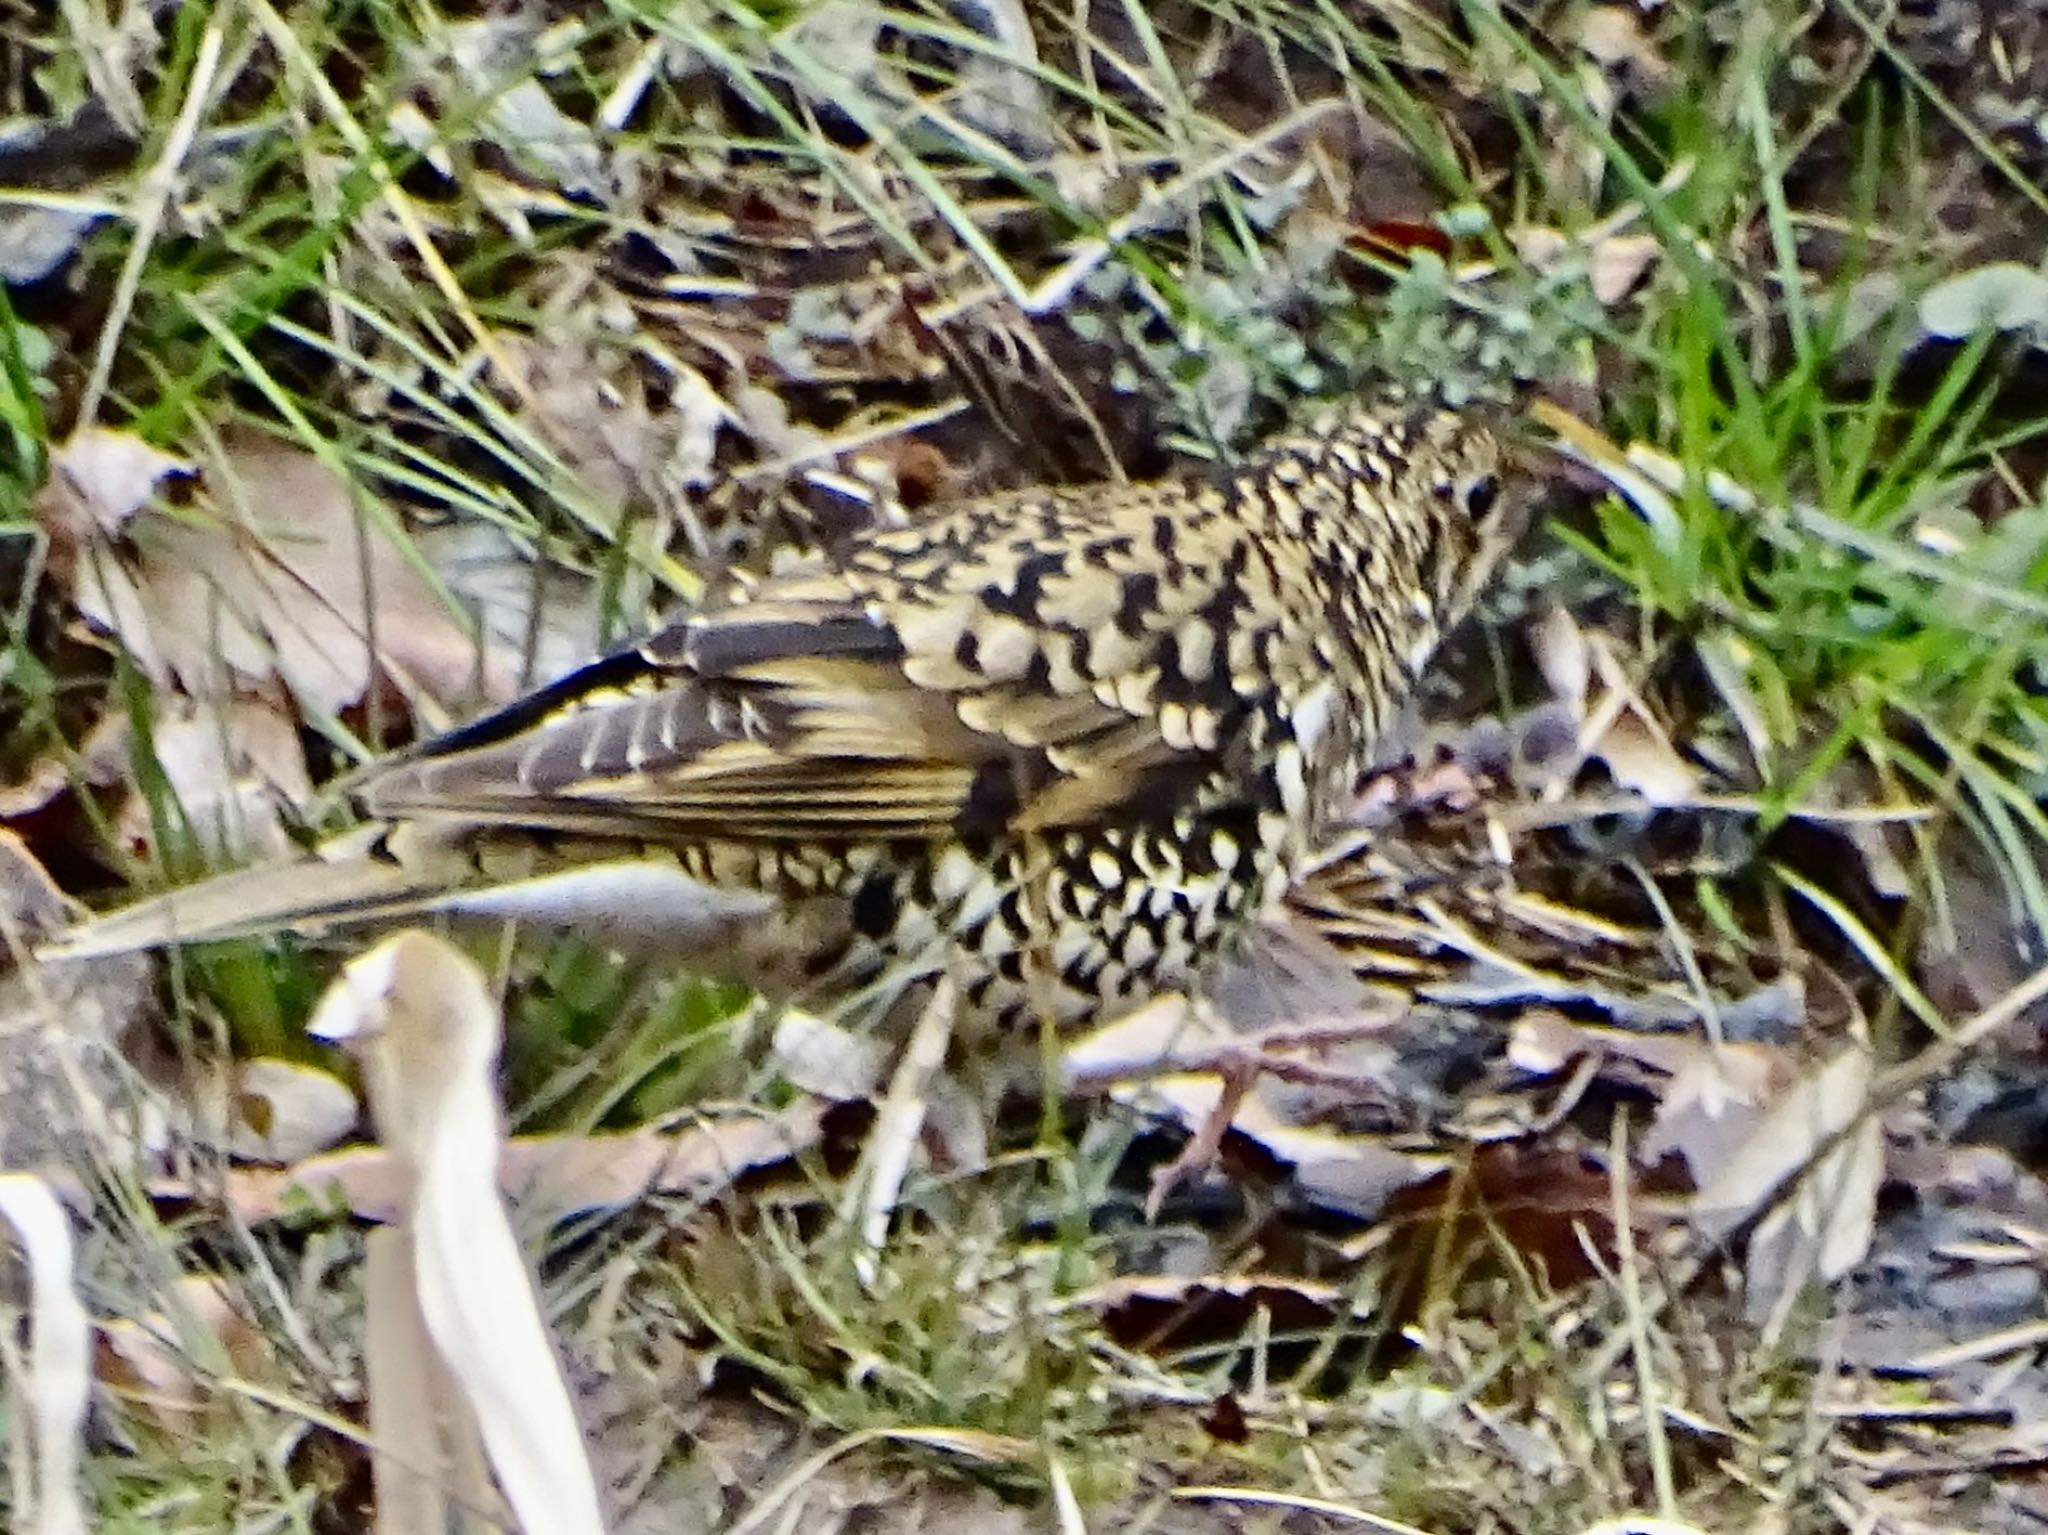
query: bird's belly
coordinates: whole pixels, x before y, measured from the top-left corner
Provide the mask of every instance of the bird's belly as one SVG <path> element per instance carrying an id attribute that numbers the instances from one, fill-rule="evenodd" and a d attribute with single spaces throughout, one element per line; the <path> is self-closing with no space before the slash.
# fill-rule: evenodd
<path id="1" fill-rule="evenodd" d="M 732 844 L 694 849 L 683 861 L 692 874 L 716 883 L 772 890 L 788 901 L 835 900 L 847 909 L 840 939 L 807 959 L 819 1004 L 891 973 L 907 978 L 950 975 L 973 1023 L 1002 1029 L 1034 1027 L 1043 1019 L 1065 1029 L 1108 1019 L 1156 994 L 1194 984 L 1284 885 L 1284 850 L 1249 833 L 1234 817 L 1214 821 L 1005 837 L 981 844 L 930 842 L 815 846 L 803 851 Z"/>

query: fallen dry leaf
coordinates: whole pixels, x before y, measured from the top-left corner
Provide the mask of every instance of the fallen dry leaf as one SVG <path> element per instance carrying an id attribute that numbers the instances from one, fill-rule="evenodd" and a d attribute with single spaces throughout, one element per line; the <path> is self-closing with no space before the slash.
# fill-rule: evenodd
<path id="1" fill-rule="evenodd" d="M 1558 759 L 1546 774 L 1548 798 L 1564 794 L 1586 760 L 1604 761 L 1615 782 L 1657 806 L 1680 805 L 1697 798 L 1702 786 L 1702 773 L 1678 751 L 1629 676 L 1611 635 L 1583 630 L 1570 614 L 1552 607 L 1532 630 L 1531 641 L 1538 665 L 1554 698 L 1548 709 L 1562 712 L 1575 725 L 1576 751 Z"/>
<path id="2" fill-rule="evenodd" d="M 51 453 L 48 480 L 37 500 L 36 515 L 59 544 L 79 544 L 96 537 L 117 537 L 149 502 L 164 479 L 195 473 L 196 465 L 164 453 L 134 434 L 86 425 Z"/>
<path id="3" fill-rule="evenodd" d="M 1294 1183 L 1319 1206 L 1365 1220 L 1376 1219 L 1395 1195 L 1451 1170 L 1453 1157 L 1405 1149 L 1363 1136 L 1334 1136 L 1322 1148 L 1298 1139 L 1294 1143 Z M 1279 1154 L 1285 1148 L 1273 1146 L 1255 1132 L 1248 1132 Z"/>
<path id="4" fill-rule="evenodd" d="M 93 458 L 119 461 L 83 482 L 75 468 L 53 474 L 35 503 L 38 516 L 55 534 L 67 538 L 74 601 L 94 624 L 119 638 L 154 684 L 200 695 L 255 690 L 274 676 L 284 682 L 308 714 L 326 718 L 362 698 L 375 677 L 386 676 L 410 699 L 434 709 L 480 693 L 495 701 L 518 691 L 518 656 L 477 642 L 340 478 L 309 453 L 267 442 L 242 441 L 209 466 L 190 514 L 174 516 L 140 512 L 133 495 L 147 474 L 168 474 L 182 465 L 128 450 L 96 449 Z"/>
<path id="5" fill-rule="evenodd" d="M 1647 83 L 1660 84 L 1672 78 L 1672 69 L 1646 32 L 1638 10 L 1623 4 L 1601 4 L 1588 7 L 1578 18 L 1574 40 L 1586 55 L 1607 68 L 1633 68 Z"/>
<path id="6" fill-rule="evenodd" d="M 1876 1199 L 1883 1166 L 1882 1133 L 1875 1116 L 1865 1114 L 1871 1077 L 1870 1057 L 1851 1046 L 1781 1093 L 1697 1193 L 1691 1204 L 1691 1222 L 1704 1239 L 1716 1242 L 1762 1213 L 1751 1239 L 1747 1269 L 1749 1306 L 1753 1319 L 1772 1314 L 1812 1279 L 1833 1280 L 1849 1270 L 1867 1250 L 1875 1224 Z M 1856 1129 L 1821 1156 L 1822 1147 L 1854 1125 Z M 1787 1188 L 1786 1181 L 1803 1172 L 1796 1186 Z"/>
<path id="7" fill-rule="evenodd" d="M 355 1093 L 334 1073 L 298 1062 L 274 1058 L 257 1058 L 237 1063 L 234 1088 L 235 1108 L 229 1149 L 239 1158 L 282 1164 L 294 1164 L 339 1144 L 354 1128 L 361 1113 Z"/>
<path id="8" fill-rule="evenodd" d="M 26 956 L 32 947 L 59 932 L 72 918 L 75 907 L 21 839 L 10 831 L 0 830 L 0 970 Z"/>
<path id="9" fill-rule="evenodd" d="M 1507 1058 L 1518 1069 L 1538 1077 L 1557 1075 L 1590 1056 L 1599 1061 L 1601 1074 L 1656 1094 L 1657 1115 L 1633 1153 L 1644 1166 L 1653 1166 L 1670 1153 L 1683 1157 L 1696 1188 L 1710 1183 L 1747 1142 L 1770 1103 L 1792 1078 L 1791 1062 L 1779 1051 L 1759 1043 L 1716 1043 L 1697 1034 L 1650 1032 L 1579 1024 L 1550 1009 L 1531 1009 L 1516 1020 L 1508 1043 Z"/>
<path id="10" fill-rule="evenodd" d="M 1209 1010 L 1193 1006 L 1177 993 L 1155 999 L 1073 1039 L 1060 1051 L 1062 1081 L 1068 1088 L 1104 1084 L 1164 1067 L 1176 1061 L 1230 1042 L 1231 1034 Z"/>
<path id="11" fill-rule="evenodd" d="M 821 1097 L 842 1100 L 868 1097 L 880 1088 L 889 1065 L 890 1047 L 875 1031 L 856 1031 L 830 1022 L 800 1008 L 787 1008 L 776 1023 L 771 1046 L 771 1061 L 775 1070 L 797 1088 Z"/>
<path id="12" fill-rule="evenodd" d="M 1632 292 L 1663 248 L 1660 238 L 1653 234 L 1609 236 L 1594 243 L 1589 256 L 1589 281 L 1595 297 L 1602 305 L 1615 305 Z"/>
<path id="13" fill-rule="evenodd" d="M 564 1218 L 595 1210 L 618 1208 L 655 1194 L 706 1197 L 749 1171 L 791 1158 L 819 1143 L 825 1102 L 806 1097 L 771 1115 L 747 1115 L 695 1124 L 676 1131 L 651 1128 L 610 1135 L 512 1137 L 498 1163 L 498 1189 L 527 1206 Z M 225 1177 L 225 1196 L 239 1218 L 253 1225 L 280 1219 L 305 1205 L 341 1208 L 364 1220 L 387 1222 L 402 1217 L 409 1187 L 407 1168 L 388 1147 L 357 1145 L 313 1156 L 287 1168 L 238 1168 Z M 190 1196 L 190 1188 L 176 1180 L 158 1180 L 151 1189 L 159 1197 Z"/>
<path id="14" fill-rule="evenodd" d="M 406 931 L 385 940 L 349 964 L 319 1004 L 308 1030 L 320 1038 L 348 1042 L 361 1056 L 376 1124 L 411 1175 L 404 1234 L 413 1246 L 413 1283 L 426 1331 L 475 1415 L 476 1429 L 508 1503 L 524 1530 L 600 1535 L 603 1528 L 595 1481 L 566 1383 L 519 1243 L 496 1183 L 504 1134 L 492 1079 L 503 1028 L 483 971 L 451 945 L 424 932 Z"/>
<path id="15" fill-rule="evenodd" d="M 1355 1297 L 1343 1286 L 1281 1274 L 1215 1274 L 1191 1275 L 1129 1275 L 1081 1290 L 1068 1298 L 1061 1307 L 1099 1314 L 1107 1331 L 1124 1347 L 1150 1352 L 1168 1353 L 1226 1339 L 1239 1339 L 1263 1312 L 1275 1333 L 1311 1336 L 1356 1309 Z"/>
<path id="16" fill-rule="evenodd" d="M 243 1380 L 284 1384 L 275 1353 L 262 1327 L 236 1304 L 226 1284 L 214 1275 L 181 1275 L 164 1305 L 137 1316 L 111 1318 L 99 1326 L 97 1376 L 133 1412 L 169 1436 L 203 1432 L 208 1418 L 225 1424 L 244 1405 L 236 1395 L 206 1386 L 224 1365 Z"/>
<path id="17" fill-rule="evenodd" d="M 544 175 L 564 192 L 596 196 L 608 190 L 604 152 L 590 126 L 558 108 L 534 70 L 541 39 L 541 13 L 520 13 L 450 22 L 432 36 L 467 95 L 460 109 L 467 114 L 482 105 L 490 142 L 530 172 Z M 439 62 L 420 49 L 413 63 L 424 84 L 434 82 Z"/>
<path id="18" fill-rule="evenodd" d="M 1439 1175 L 1453 1163 L 1449 1155 L 1401 1150 L 1373 1137 L 1292 1123 L 1262 1095 L 1254 1091 L 1233 1105 L 1228 1129 L 1252 1141 L 1292 1168 L 1295 1182 L 1318 1199 L 1364 1219 L 1375 1217 L 1393 1193 Z M 1163 1075 L 1119 1090 L 1114 1096 L 1138 1110 L 1202 1132 L 1225 1102 L 1227 1084 L 1217 1074 Z"/>
<path id="19" fill-rule="evenodd" d="M 1596 1048 L 1583 1037 L 1584 1029 L 1551 1009 L 1531 1009 L 1516 1019 L 1511 1031 L 1506 1051 L 1506 1059 L 1518 1070 L 1540 1078 L 1560 1073 L 1586 1054 L 1596 1053 Z"/>
<path id="20" fill-rule="evenodd" d="M 1683 1157 L 1695 1188 L 1710 1186 L 1740 1153 L 1761 1122 L 1774 1095 L 1790 1077 L 1790 1063 L 1776 1052 L 1752 1043 L 1718 1046 L 1699 1039 L 1693 1054 L 1676 1068 L 1661 1097 L 1654 1120 L 1636 1151 L 1643 1163 L 1653 1165 L 1669 1152 Z"/>
<path id="21" fill-rule="evenodd" d="M 200 847 L 223 859 L 240 863 L 283 857 L 294 849 L 282 812 L 306 806 L 314 792 L 297 725 L 269 700 L 250 696 L 195 699 L 167 693 L 159 697 L 149 739 L 156 761 Z M 123 715 L 111 716 L 80 753 L 89 783 L 108 783 L 131 777 L 132 721 Z M 147 793 L 132 785 L 113 814 L 117 842 L 139 855 L 151 848 L 156 840 L 155 818 Z"/>
<path id="22" fill-rule="evenodd" d="M 1631 1062 L 1667 1078 L 1678 1073 L 1696 1061 L 1701 1051 L 1713 1048 L 1706 1040 L 1687 1035 L 1578 1024 L 1549 1009 L 1532 1009 L 1517 1019 L 1510 1038 L 1508 1057 L 1520 1069 L 1539 1075 L 1556 1073 L 1584 1054 L 1604 1055 Z"/>
<path id="23" fill-rule="evenodd" d="M 46 1183 L 28 1174 L 0 1174 L 0 1216 L 12 1229 L 28 1267 L 28 1376 L 19 1389 L 25 1409 L 26 1466 L 29 1485 L 15 1484 L 14 1528 L 38 1535 L 82 1535 L 87 1526 L 79 1479 L 90 1379 L 88 1318 L 73 1289 L 74 1244 L 67 1212 Z"/>
<path id="24" fill-rule="evenodd" d="M 501 341 L 505 354 L 524 379 L 532 424 L 560 452 L 596 505 L 615 523 L 633 500 L 655 494 L 671 422 L 657 420 L 649 405 L 633 358 L 622 350 L 604 350 L 572 334 L 524 338 L 507 336 Z M 707 440 L 716 429 L 717 416 L 693 423 Z M 704 463 L 710 461 L 709 441 L 695 445 Z"/>
<path id="25" fill-rule="evenodd" d="M 1745 1268 L 1745 1307 L 1752 1320 L 1768 1320 L 1774 1333 L 1799 1292 L 1811 1281 L 1832 1282 L 1851 1272 L 1869 1252 L 1875 1229 L 1878 1195 L 1884 1179 L 1884 1134 L 1875 1116 L 1868 1116 L 1820 1160 L 1793 1195 L 1766 1215 L 1751 1236 Z"/>
<path id="26" fill-rule="evenodd" d="M 655 1193 L 702 1198 L 728 1186 L 746 1172 L 786 1160 L 819 1144 L 825 1103 L 806 1097 L 770 1114 L 702 1122 L 679 1131 L 645 1130 L 609 1136 L 515 1138 L 507 1145 L 500 1178 L 524 1203 L 565 1217 L 590 1210 L 621 1207 Z"/>
<path id="27" fill-rule="evenodd" d="M 1605 762 L 1616 783 L 1641 795 L 1649 804 L 1660 807 L 1685 804 L 1698 796 L 1701 788 L 1700 772 L 1673 747 L 1668 736 L 1643 713 L 1632 706 L 1621 711 L 1591 745 L 1590 754 Z"/>
<path id="28" fill-rule="evenodd" d="M 512 1524 L 492 1483 L 471 1408 L 435 1345 L 423 1313 L 417 1288 L 417 1248 L 404 1227 L 382 1227 L 367 1234 L 363 1272 L 364 1364 L 378 1535 L 436 1535 L 459 1526 L 458 1511 L 473 1513 L 499 1529 Z"/>
<path id="29" fill-rule="evenodd" d="M 1949 834 L 1937 844 L 1935 876 L 1943 896 L 1935 915 L 1921 926 L 1916 959 L 1923 982 L 1936 1005 L 1958 1015 L 1974 1013 L 1989 1006 L 2021 984 L 2039 962 L 2039 939 L 2013 886 L 2013 871 L 1997 868 L 1978 838 Z M 2024 846 L 2014 856 L 2034 858 L 2036 879 L 2046 871 L 2039 854 Z M 2048 1008 L 2036 1007 L 2031 1015 L 2048 1018 Z"/>
<path id="30" fill-rule="evenodd" d="M 1576 717 L 1583 717 L 1591 676 L 1591 663 L 1584 633 L 1568 609 L 1560 605 L 1551 605 L 1532 629 L 1530 639 L 1539 668 L 1554 698 L 1570 708 Z"/>
<path id="31" fill-rule="evenodd" d="M 1620 233 L 1575 237 L 1556 229 L 1540 226 L 1522 226 L 1508 232 L 1508 239 L 1525 263 L 1538 272 L 1553 273 L 1581 263 L 1592 294 L 1603 307 L 1618 304 L 1634 290 L 1664 248 L 1657 235 Z"/>
<path id="32" fill-rule="evenodd" d="M 524 686 L 538 687 L 554 681 L 594 658 L 606 633 L 607 592 L 601 580 L 547 560 L 498 526 L 478 521 L 458 520 L 419 531 L 414 541 L 425 560 L 459 603 L 477 617 L 484 643 L 492 652 L 515 658 Z"/>
<path id="33" fill-rule="evenodd" d="M 75 910 L 18 836 L 0 829 L 0 1167 L 41 1173 L 65 1187 L 75 1186 L 81 1170 L 100 1165 L 125 1165 L 155 1142 L 164 1116 L 131 1063 L 131 1031 L 157 1017 L 157 987 L 151 959 L 141 954 L 113 956 L 90 963 L 39 963 L 29 959 L 30 949 L 64 929 Z"/>

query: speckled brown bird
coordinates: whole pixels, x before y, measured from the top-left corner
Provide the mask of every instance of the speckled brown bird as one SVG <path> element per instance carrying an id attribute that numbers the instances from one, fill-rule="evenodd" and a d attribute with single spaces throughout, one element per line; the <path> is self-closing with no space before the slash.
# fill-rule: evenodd
<path id="1" fill-rule="evenodd" d="M 90 923 L 57 950 L 69 955 L 439 909 L 566 918 L 603 940 L 670 936 L 692 964 L 786 992 L 838 997 L 881 975 L 950 973 L 971 1011 L 996 1025 L 1085 1022 L 1157 991 L 1192 984 L 1316 847 L 1402 698 L 1491 571 L 1518 521 L 1499 436 L 1483 419 L 1435 408 L 1351 403 L 1284 434 L 1241 468 L 1146 485 L 1031 490 L 976 499 L 857 537 L 839 558 L 733 585 L 693 615 L 369 776 L 358 795 L 370 823 L 296 864 L 226 876 Z"/>

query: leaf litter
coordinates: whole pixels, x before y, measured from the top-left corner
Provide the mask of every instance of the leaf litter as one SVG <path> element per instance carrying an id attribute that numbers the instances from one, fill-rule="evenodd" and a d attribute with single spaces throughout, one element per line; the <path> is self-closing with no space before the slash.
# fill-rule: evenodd
<path id="1" fill-rule="evenodd" d="M 329 719 L 362 700 L 374 681 L 388 681 L 410 700 L 438 710 L 470 697 L 508 699 L 517 689 L 517 674 L 506 656 L 485 654 L 421 572 L 372 524 L 368 511 L 337 475 L 309 452 L 253 441 L 228 444 L 203 478 L 198 502 L 173 512 L 150 510 L 148 491 L 184 465 L 148 453 L 117 434 L 98 433 L 69 446 L 40 512 L 57 545 L 52 568 L 73 582 L 77 606 L 93 623 L 113 635 L 157 688 L 196 696 L 258 690 L 275 680 L 310 719 Z"/>
<path id="2" fill-rule="evenodd" d="M 1390 1229 L 1455 1229 L 1458 1168 L 1517 1198 L 1548 1177 L 1547 1227 L 1517 1229 L 1516 1251 L 1558 1256 L 1606 1210 L 1612 1175 L 1649 1179 L 1668 1155 L 1683 1165 L 1691 1218 L 1712 1237 L 1753 1220 L 1746 1301 L 1767 1312 L 1892 1233 L 1870 1225 L 1874 1160 L 1892 1151 L 1862 1107 L 1866 987 L 1842 976 L 1847 956 L 1787 920 L 1744 876 L 1764 761 L 1789 740 L 1767 690 L 1724 646 L 1714 682 L 1751 751 L 1746 765 L 1717 753 L 1665 655 L 1635 653 L 1633 630 L 1560 608 L 1522 643 L 1551 696 L 1435 732 L 1364 787 L 1360 831 L 1295 898 L 1337 934 L 1343 959 L 1403 998 L 1313 984 L 1260 1012 L 1239 996 L 1207 1038 L 1174 1037 L 1164 1065 L 1126 1039 L 1077 1043 L 1067 1063 L 1132 1078 L 1117 1095 L 1200 1128 L 1220 1100 L 1223 1071 L 1257 1065 L 1231 1134 L 1269 1154 L 1264 1164 L 1224 1159 L 1161 1217 L 1201 1236 L 1180 1250 L 1212 1277 L 1236 1263 L 1230 1236 L 1189 1209 L 1219 1192 L 1303 1202 L 1313 1219 L 1380 1209 L 1417 1173 L 1429 1203 L 1398 1206 Z M 1085 244 L 1013 271 L 973 244 L 974 222 L 1029 216 L 967 175 L 914 191 L 889 153 L 865 155 L 840 185 L 682 144 L 664 178 L 649 178 L 618 130 L 663 90 L 701 89 L 708 62 L 649 37 L 633 77 L 597 106 L 564 88 L 580 34 L 497 18 L 448 26 L 407 63 L 414 91 L 393 117 L 441 175 L 485 189 L 479 203 L 529 251 L 575 198 L 600 206 L 660 255 L 658 281 L 618 283 L 562 262 L 546 341 L 495 335 L 487 388 L 504 388 L 514 425 L 580 482 L 588 526 L 639 529 L 633 570 L 655 571 L 675 529 L 705 563 L 768 557 L 783 535 L 829 541 L 835 517 L 897 514 L 844 457 L 915 419 L 963 488 L 1016 479 L 1019 469 L 948 436 L 949 347 L 976 340 L 1002 292 L 1039 348 L 989 358 L 996 399 L 1052 399 L 1095 415 L 1105 453 L 1158 437 L 1159 408 L 1132 398 L 1165 375 L 1145 335 L 1174 305 Z M 543 633 L 562 605 L 540 587 L 466 587 L 484 642 L 445 605 L 430 574 L 401 560 L 352 488 L 299 449 L 235 441 L 182 460 L 89 426 L 43 514 L 80 611 L 193 708 L 166 711 L 167 772 L 210 839 L 247 825 L 259 846 L 305 791 L 278 724 L 345 713 L 388 684 L 428 720 L 569 664 L 610 623 L 574 541 L 520 532 L 451 547 L 451 562 L 504 571 L 569 552 L 575 622 Z M 1309 114 L 1278 139 L 1247 146 L 1201 135 L 1119 166 L 1111 142 L 1078 155 L 1055 134 L 1050 176 L 1117 211 L 1119 238 L 1174 229 L 1196 209 L 1270 221 L 1292 300 L 1314 292 L 1366 224 L 1379 249 L 1456 250 L 1427 197 L 1367 219 L 1361 191 L 1308 165 L 1337 114 Z M 788 99 L 826 113 L 876 101 L 944 135 L 952 118 L 1029 156 L 1053 106 L 1046 78 L 972 49 L 950 92 L 933 91 L 868 15 L 825 6 L 775 42 L 824 43 L 850 93 L 805 77 L 784 47 Z M 662 1143 L 638 1132 L 533 1147 L 569 1190 L 543 1202 L 563 1211 L 728 1189 L 736 1173 L 823 1143 L 822 1107 L 803 1100 L 762 1140 L 697 1142 L 709 1175 L 664 1182 Z M 1281 85 L 1196 24 L 1150 33 L 1137 15 L 1097 17 L 1041 60 L 1062 67 L 1070 48 L 1126 98 L 1157 91 L 1144 60 L 1158 54 L 1206 101 Z M 1622 222 L 1507 234 L 1547 290 L 1622 311 L 1664 277 L 1626 207 Z M 1569 38 L 1598 125 L 1669 85 L 1658 15 L 1597 5 Z M 1527 1465 L 1570 1463 L 1563 1426 L 1501 1413 L 1465 1392 L 1482 1345 L 1441 1316 L 1412 1329 L 1427 1360 L 1458 1384 L 1457 1432 L 1521 1445 Z M 1208 366 L 1171 406 L 1190 441 L 1256 416 L 1255 386 L 1194 324 L 1181 341 Z M 1599 206 L 1609 157 L 1545 101 L 1533 70 L 1490 59 L 1538 108 L 1556 179 Z M 1843 774 L 1811 823 L 1876 867 L 1892 799 Z M 1937 336 L 1985 322 L 2027 329 L 2025 284 L 1997 272 L 1933 297 Z M 1387 20 L 1395 56 L 1476 95 L 1475 64 L 1425 15 L 1406 8 Z M 362 1149 L 324 1156 L 352 1209 L 387 1220 L 406 1205 L 405 1168 Z M 228 1186 L 247 1219 L 302 1215 L 323 1155 L 282 1170 L 233 1169 Z M 1671 469 L 1644 450 L 1626 459 L 1623 492 L 1660 536 L 1680 530 Z M 1490 292 L 1484 263 L 1417 257 L 1402 281 L 1471 299 Z M 1220 325 L 1273 324 L 1237 283 L 1189 285 Z M 844 413 L 845 392 L 879 385 L 928 391 L 908 415 Z M 1605 1166 L 1617 1102 L 1641 1130 L 1628 1169 Z M 506 153 L 479 165 L 462 121 L 478 102 Z M 392 402 L 393 358 L 372 342 L 358 387 Z M 970 7 L 977 32 L 1019 43 L 1021 11 Z M 1252 1390 L 1252 1419 L 1263 1434 L 1302 1404 Z M 1978 1002 L 2012 971 L 2004 960 L 1959 977 Z M 930 1190 L 910 1178 L 897 1229 L 913 1229 Z M 1369 185 L 1401 180 L 1403 157 L 1382 146 Z M 272 527 L 264 512 L 304 499 L 306 527 Z M 1423 325 L 1412 343 L 1450 376 L 1458 371 Z M 1955 879 L 1973 928 L 1997 906 Z M 1237 1331 L 1270 1324 L 1280 1290 L 1266 1292 Z M 1107 343 L 1072 368 L 1082 319 Z M 863 197 L 911 237 L 878 240 Z M 384 258 L 413 238 L 391 204 Z M 648 574 L 622 605 L 638 613 L 660 584 Z M 880 1070 L 848 1075 L 849 1096 L 869 1094 Z M 1793 1201 L 1771 1200 L 1799 1172 L 1811 1177 Z M 601 338 L 652 337 L 630 357 Z"/>

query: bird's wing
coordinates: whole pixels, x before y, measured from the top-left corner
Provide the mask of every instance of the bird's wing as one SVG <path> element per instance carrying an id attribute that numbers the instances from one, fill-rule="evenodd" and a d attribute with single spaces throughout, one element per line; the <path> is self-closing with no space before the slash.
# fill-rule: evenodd
<path id="1" fill-rule="evenodd" d="M 440 742 L 364 786 L 369 809 L 382 816 L 424 815 L 584 831 L 753 837 L 924 837 L 995 824 L 1070 825 L 1158 794 L 1172 775 L 1213 770 L 1227 751 L 1246 703 L 1230 681 L 1230 632 L 1243 656 L 1261 655 L 1262 616 L 1246 604 L 1259 582 L 1248 540 L 1204 536 L 1173 498 L 1150 486 L 1137 493 L 1175 519 L 1177 556 L 1165 558 L 1149 514 L 1131 531 L 1103 517 L 1100 498 L 969 504 L 920 528 L 870 537 L 838 570 L 814 568 L 763 582 Z"/>
<path id="2" fill-rule="evenodd" d="M 925 694 L 907 682 L 893 637 L 842 593 L 835 598 L 774 598 L 724 607 L 676 624 L 432 745 L 364 783 L 360 792 L 371 813 L 386 817 L 431 817 L 574 832 L 750 837 L 923 836 L 957 818 L 989 751 L 942 698 Z"/>

